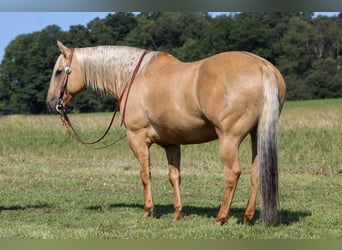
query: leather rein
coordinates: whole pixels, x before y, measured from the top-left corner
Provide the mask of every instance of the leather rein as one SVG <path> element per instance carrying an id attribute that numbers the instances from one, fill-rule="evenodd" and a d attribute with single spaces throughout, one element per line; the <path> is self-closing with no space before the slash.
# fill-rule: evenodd
<path id="1" fill-rule="evenodd" d="M 61 88 L 59 97 L 58 102 L 56 106 L 56 109 L 59 114 L 63 124 L 66 126 L 70 134 L 72 134 L 75 139 L 82 144 L 87 145 L 92 145 L 97 143 L 104 139 L 109 132 L 115 118 L 116 114 L 120 109 L 120 104 L 124 97 L 125 93 L 127 93 L 124 102 L 124 106 L 122 112 L 121 121 L 120 126 L 122 126 L 124 122 L 125 118 L 127 102 L 130 90 L 144 57 L 149 51 L 145 49 L 141 55 L 137 64 L 131 76 L 127 81 L 119 98 L 115 106 L 111 120 L 106 130 L 103 135 L 99 138 L 93 141 L 87 142 L 81 139 L 81 138 L 72 125 L 71 121 L 67 115 L 63 100 L 63 96 L 65 91 L 67 87 L 69 75 L 72 73 L 71 66 L 72 61 L 74 52 L 74 48 L 71 48 L 70 50 L 69 63 L 64 67 L 65 74 Z M 100 147 L 96 147 L 96 149 L 100 149 L 108 147 L 115 144 L 127 136 L 125 135 L 115 141 L 107 145 Z"/>

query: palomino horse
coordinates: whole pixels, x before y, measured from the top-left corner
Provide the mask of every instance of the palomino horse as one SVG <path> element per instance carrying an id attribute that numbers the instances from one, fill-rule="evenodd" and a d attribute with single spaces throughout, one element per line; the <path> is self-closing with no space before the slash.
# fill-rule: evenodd
<path id="1" fill-rule="evenodd" d="M 141 165 L 140 173 L 144 191 L 144 217 L 151 216 L 154 206 L 152 196 L 149 148 L 154 142 L 165 149 L 169 166 L 169 180 L 174 190 L 174 219 L 181 219 L 182 204 L 180 194 L 180 145 L 202 143 L 218 139 L 221 159 L 224 166 L 224 175 L 225 187 L 221 205 L 215 223 L 221 225 L 227 221 L 230 208 L 241 170 L 238 158 L 239 145 L 247 135 L 251 134 L 252 148 L 251 193 L 244 215 L 244 222 L 249 222 L 254 216 L 258 189 L 260 189 L 261 218 L 266 225 L 273 225 L 277 219 L 278 191 L 278 131 L 279 117 L 285 98 L 285 83 L 279 71 L 269 62 L 253 54 L 245 52 L 227 52 L 218 54 L 196 62 L 184 63 L 167 53 L 122 46 L 103 46 L 71 49 L 58 42 L 61 54 L 55 64 L 47 96 L 47 106 L 49 110 L 62 113 L 65 105 L 69 104 L 74 96 L 88 86 L 109 93 L 121 102 L 121 108 L 128 143 Z"/>

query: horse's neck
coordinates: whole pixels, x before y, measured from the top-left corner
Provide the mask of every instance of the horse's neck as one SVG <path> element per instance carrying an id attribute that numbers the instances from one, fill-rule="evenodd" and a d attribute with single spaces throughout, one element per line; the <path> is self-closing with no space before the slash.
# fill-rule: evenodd
<path id="1" fill-rule="evenodd" d="M 94 47 L 78 49 L 79 50 L 76 56 L 86 85 L 94 89 L 109 93 L 116 98 L 118 98 L 124 86 L 132 74 L 139 58 L 143 51 L 142 49 L 122 46 L 101 46 L 97 47 Z"/>

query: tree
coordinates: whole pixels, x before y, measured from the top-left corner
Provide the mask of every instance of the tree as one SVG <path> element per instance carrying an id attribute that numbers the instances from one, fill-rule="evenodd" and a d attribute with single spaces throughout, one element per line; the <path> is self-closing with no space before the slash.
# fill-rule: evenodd
<path id="1" fill-rule="evenodd" d="M 269 28 L 261 22 L 264 16 L 264 13 L 243 13 L 234 18 L 234 24 L 230 33 L 229 39 L 231 43 L 229 47 L 230 50 L 239 50 L 251 52 L 261 56 L 268 59 L 272 57 L 271 33 Z"/>
<path id="2" fill-rule="evenodd" d="M 203 37 L 203 32 L 209 27 L 206 19 L 206 15 L 202 13 L 185 13 L 175 12 L 155 13 L 142 13 L 137 17 L 138 21 L 138 25 L 128 35 L 125 41 L 130 45 L 146 48 L 146 49 L 166 51 L 172 53 L 174 48 L 175 49 L 182 47 L 188 39 L 199 40 Z"/>
<path id="3" fill-rule="evenodd" d="M 16 39 L 12 41 L 6 49 L 4 58 L 2 62 L 1 69 L 1 94 L 2 100 L 4 108 L 1 113 L 25 113 L 29 112 L 28 104 L 30 103 L 28 99 L 30 98 L 29 94 L 25 91 L 26 86 L 25 85 L 26 71 L 26 67 L 29 62 L 27 55 L 27 51 L 33 43 L 33 35 L 19 35 Z"/>
<path id="4" fill-rule="evenodd" d="M 88 29 L 82 25 L 73 25 L 75 26 L 70 26 L 69 30 L 66 34 L 65 32 L 65 37 L 63 37 L 63 43 L 67 45 L 69 45 L 73 47 L 86 47 L 91 45 L 91 38 L 90 33 Z"/>
<path id="5" fill-rule="evenodd" d="M 292 16 L 289 20 L 289 26 L 282 38 L 279 40 L 278 47 L 278 52 L 279 56 L 276 61 L 278 65 L 280 70 L 284 75 L 288 86 L 287 95 L 288 99 L 297 99 L 298 94 L 294 92 L 299 89 L 307 91 L 306 86 L 290 86 L 294 84 L 298 85 L 302 85 L 306 84 L 304 80 L 308 70 L 309 70 L 314 59 L 313 53 L 310 53 L 309 40 L 313 33 L 314 29 L 311 23 L 308 22 L 299 16 Z M 308 98 L 308 95 L 303 93 L 303 98 Z"/>
<path id="6" fill-rule="evenodd" d="M 134 14 L 130 13 L 120 12 L 114 14 L 110 14 L 103 20 L 106 26 L 110 27 L 110 31 L 112 39 L 113 39 L 114 43 L 109 43 L 118 45 L 122 43 L 126 36 L 137 24 Z"/>
<path id="7" fill-rule="evenodd" d="M 58 52 L 56 41 L 62 33 L 60 27 L 53 25 L 47 27 L 41 31 L 25 35 L 21 35 L 11 42 L 6 49 L 4 58 L 1 67 L 1 75 L 2 99 L 6 107 L 2 112 L 9 113 L 41 113 L 45 108 L 45 99 L 49 81 L 51 76 L 51 72 Z"/>
<path id="8" fill-rule="evenodd" d="M 105 44 L 109 45 L 113 43 L 113 41 L 110 35 L 110 27 L 107 26 L 101 19 L 97 18 L 87 24 L 87 27 L 90 33 L 91 43 L 93 45 L 105 45 Z"/>
<path id="9" fill-rule="evenodd" d="M 207 56 L 213 55 L 222 52 L 227 51 L 231 49 L 231 45 L 233 42 L 231 39 L 231 34 L 233 29 L 235 16 L 233 15 L 227 16 L 223 15 L 213 18 L 209 18 L 209 23 L 208 27 L 204 31 L 203 38 L 201 38 L 202 42 L 202 47 L 206 52 Z"/>
<path id="10" fill-rule="evenodd" d="M 203 51 L 201 42 L 192 38 L 188 38 L 181 47 L 175 48 L 172 51 L 173 55 L 180 59 L 181 60 L 189 62 L 198 60 L 205 57 L 205 52 Z"/>
<path id="11" fill-rule="evenodd" d="M 156 50 L 158 49 L 156 44 L 152 35 L 152 30 L 153 30 L 155 26 L 155 22 L 156 22 L 161 18 L 162 14 L 157 12 L 143 12 L 136 17 L 137 23 L 136 27 L 131 30 L 127 35 L 124 41 L 125 44 L 130 46 L 139 47 L 152 50 Z"/>
<path id="12" fill-rule="evenodd" d="M 108 14 L 106 18 L 102 19 L 97 18 L 88 23 L 87 27 L 90 33 L 90 37 L 92 38 L 92 45 L 117 45 L 122 44 L 126 36 L 137 24 L 136 18 L 135 18 L 134 14 L 130 13 L 119 12 L 114 14 Z"/>

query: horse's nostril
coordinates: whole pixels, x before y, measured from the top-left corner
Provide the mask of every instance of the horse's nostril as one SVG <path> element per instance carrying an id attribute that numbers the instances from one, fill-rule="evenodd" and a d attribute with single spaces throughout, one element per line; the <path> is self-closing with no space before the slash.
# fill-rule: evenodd
<path id="1" fill-rule="evenodd" d="M 48 112 L 51 113 L 52 111 L 52 107 L 51 109 L 50 103 L 46 103 L 46 107 Z"/>

